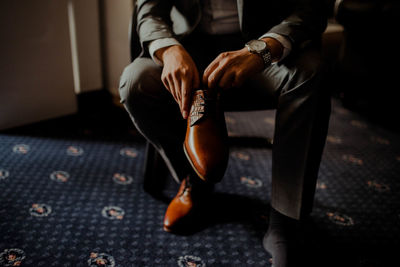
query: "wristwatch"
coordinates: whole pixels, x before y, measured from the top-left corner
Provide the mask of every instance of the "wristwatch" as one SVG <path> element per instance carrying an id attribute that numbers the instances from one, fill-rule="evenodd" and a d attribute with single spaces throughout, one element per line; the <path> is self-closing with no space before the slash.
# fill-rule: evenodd
<path id="1" fill-rule="evenodd" d="M 249 52 L 259 55 L 262 59 L 264 63 L 264 68 L 265 68 L 272 64 L 270 63 L 272 62 L 270 50 L 266 42 L 262 40 L 256 39 L 252 40 L 251 40 L 245 44 Z"/>

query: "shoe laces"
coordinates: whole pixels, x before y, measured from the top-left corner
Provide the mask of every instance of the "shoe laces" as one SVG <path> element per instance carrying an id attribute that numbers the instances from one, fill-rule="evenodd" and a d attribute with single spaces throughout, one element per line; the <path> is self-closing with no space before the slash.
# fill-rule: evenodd
<path id="1" fill-rule="evenodd" d="M 207 97 L 203 97 L 202 95 L 200 95 L 200 99 L 204 101 L 199 104 L 204 107 L 204 111 L 201 111 L 198 113 L 205 114 L 210 112 L 210 107 L 213 107 L 216 100 L 215 98 L 211 98 L 206 96 Z"/>
<path id="2" fill-rule="evenodd" d="M 192 186 L 190 182 L 190 180 L 188 176 L 186 179 L 185 177 L 184 188 L 181 193 L 180 196 L 184 195 L 186 192 L 191 190 Z"/>

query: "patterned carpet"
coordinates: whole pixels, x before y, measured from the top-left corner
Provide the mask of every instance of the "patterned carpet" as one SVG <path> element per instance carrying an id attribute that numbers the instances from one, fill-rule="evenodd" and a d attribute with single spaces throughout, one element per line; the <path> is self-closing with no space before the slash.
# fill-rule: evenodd
<path id="1" fill-rule="evenodd" d="M 270 256 L 263 250 L 261 240 L 266 230 L 270 187 L 271 151 L 265 136 L 273 136 L 274 111 L 235 113 L 226 114 L 232 145 L 229 166 L 223 181 L 216 186 L 215 203 L 206 220 L 202 215 L 191 234 L 175 235 L 162 231 L 162 221 L 168 202 L 153 198 L 142 189 L 142 169 L 145 145 L 122 110 L 101 111 L 96 115 L 72 116 L 0 132 L 0 266 L 270 266 Z M 394 260 L 398 263 L 400 232 L 400 135 L 369 121 L 364 117 L 343 107 L 334 99 L 328 139 L 321 166 L 312 218 L 303 233 L 307 237 L 299 258 L 309 266 L 358 266 L 363 267 L 396 266 L 388 263 Z M 175 194 L 178 187 L 169 176 L 164 193 L 169 199 Z"/>

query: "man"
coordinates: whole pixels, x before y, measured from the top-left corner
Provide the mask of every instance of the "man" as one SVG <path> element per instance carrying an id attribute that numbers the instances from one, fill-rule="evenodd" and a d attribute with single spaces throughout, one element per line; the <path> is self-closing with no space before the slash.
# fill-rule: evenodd
<path id="1" fill-rule="evenodd" d="M 268 230 L 263 240 L 264 248 L 272 254 L 274 266 L 295 266 L 292 260 L 294 228 L 311 212 L 317 176 L 326 135 L 330 111 L 329 93 L 321 86 L 322 72 L 319 45 L 320 37 L 326 26 L 326 11 L 320 0 L 273 0 L 267 1 L 233 0 L 186 0 L 178 1 L 156 0 L 138 0 L 135 7 L 136 28 L 141 48 L 140 54 L 123 72 L 120 83 L 121 99 L 138 130 L 153 144 L 165 161 L 173 177 L 181 183 L 179 191 L 168 207 L 164 221 L 164 230 L 174 231 L 203 199 L 210 186 L 199 178 L 188 163 L 182 148 L 186 130 L 185 120 L 189 117 L 192 94 L 199 88 L 221 92 L 223 102 L 231 107 L 260 109 L 274 106 L 277 110 L 272 157 L 272 175 L 271 208 Z"/>

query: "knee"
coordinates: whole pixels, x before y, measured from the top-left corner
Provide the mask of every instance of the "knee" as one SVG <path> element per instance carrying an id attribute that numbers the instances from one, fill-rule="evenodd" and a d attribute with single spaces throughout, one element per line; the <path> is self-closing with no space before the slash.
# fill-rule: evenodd
<path id="1" fill-rule="evenodd" d="M 125 105 L 131 105 L 134 103 L 141 102 L 142 97 L 148 96 L 154 94 L 157 89 L 161 84 L 161 72 L 160 67 L 154 64 L 151 59 L 143 58 L 138 58 L 133 62 L 125 68 L 120 78 L 119 87 L 119 91 L 121 102 Z"/>
<path id="2" fill-rule="evenodd" d="M 312 95 L 317 96 L 327 95 L 328 91 L 326 86 L 324 86 L 324 82 L 326 70 L 325 65 L 321 58 L 320 54 L 316 51 L 311 51 L 305 53 L 299 57 L 293 64 L 290 68 L 291 69 L 287 85 L 282 91 L 281 96 L 297 95 L 310 96 Z"/>
<path id="3" fill-rule="evenodd" d="M 323 71 L 323 65 L 322 61 L 320 57 L 314 54 L 308 54 L 299 58 L 293 72 L 292 79 L 296 84 L 300 84 L 308 82 L 322 79 Z"/>

